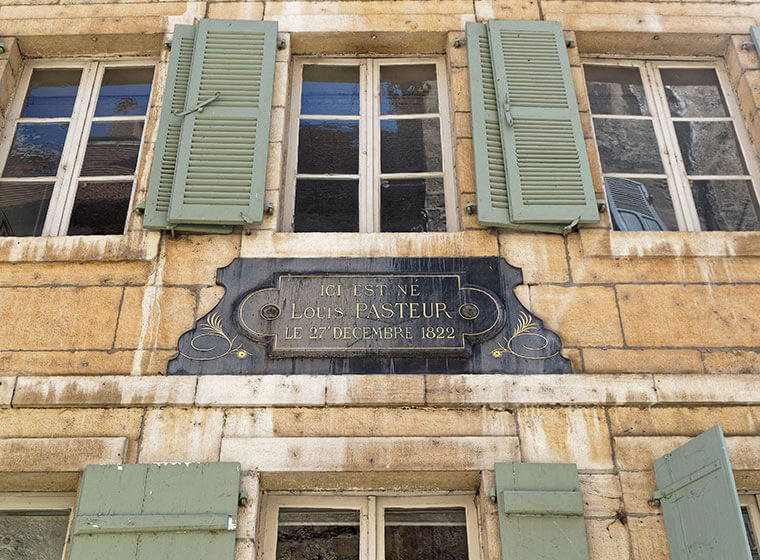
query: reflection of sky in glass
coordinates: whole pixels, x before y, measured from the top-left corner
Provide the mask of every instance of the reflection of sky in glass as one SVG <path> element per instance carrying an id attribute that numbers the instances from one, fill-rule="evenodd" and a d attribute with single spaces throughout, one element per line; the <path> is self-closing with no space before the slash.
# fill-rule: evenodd
<path id="1" fill-rule="evenodd" d="M 68 123 L 33 124 L 29 123 L 20 123 L 17 128 L 15 137 L 3 173 L 4 177 L 52 176 L 56 175 L 68 129 Z"/>
<path id="2" fill-rule="evenodd" d="M 95 116 L 120 116 L 143 115 L 147 112 L 150 94 L 151 84 L 111 85 L 101 87 L 100 94 L 96 107 Z"/>
<path id="3" fill-rule="evenodd" d="M 26 102 L 22 117 L 43 118 L 70 117 L 72 112 L 78 88 L 78 86 L 41 86 L 30 90 Z"/>
<path id="4" fill-rule="evenodd" d="M 306 65 L 303 70 L 301 109 L 301 114 L 322 115 L 359 115 L 360 108 L 359 87 L 359 71 L 357 66 L 332 66 Z"/>

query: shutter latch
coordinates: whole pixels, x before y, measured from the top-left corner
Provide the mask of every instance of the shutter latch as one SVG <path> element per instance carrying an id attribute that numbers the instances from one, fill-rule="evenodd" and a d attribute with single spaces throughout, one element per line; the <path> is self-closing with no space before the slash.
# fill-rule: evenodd
<path id="1" fill-rule="evenodd" d="M 221 92 L 216 91 L 213 96 L 199 103 L 197 106 L 192 109 L 187 110 L 180 113 L 176 113 L 176 116 L 183 117 L 187 115 L 196 111 L 202 112 L 204 107 L 209 104 L 216 100 L 221 96 Z"/>
<path id="2" fill-rule="evenodd" d="M 505 97 L 505 111 L 506 119 L 508 126 L 512 127 L 514 123 L 513 118 L 510 111 L 510 104 L 509 99 L 507 94 Z"/>

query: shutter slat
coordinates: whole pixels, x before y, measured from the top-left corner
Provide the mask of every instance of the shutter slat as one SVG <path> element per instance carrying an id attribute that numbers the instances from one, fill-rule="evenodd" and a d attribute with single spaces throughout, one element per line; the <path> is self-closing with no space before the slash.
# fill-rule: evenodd
<path id="1" fill-rule="evenodd" d="M 672 560 L 752 560 L 742 517 L 740 505 L 721 427 L 716 426 L 653 462 L 658 489 L 654 497 L 660 501 Z"/>
<path id="2" fill-rule="evenodd" d="M 276 42 L 277 22 L 232 20 L 200 20 L 195 45 L 196 55 L 190 80 L 187 107 L 192 108 L 219 93 L 218 97 L 200 110 L 186 115 L 180 141 L 178 163 L 169 215 L 169 223 L 211 224 L 216 223 L 239 224 L 263 221 L 263 212 Z M 241 196 L 234 199 L 225 195 L 234 186 Z"/>

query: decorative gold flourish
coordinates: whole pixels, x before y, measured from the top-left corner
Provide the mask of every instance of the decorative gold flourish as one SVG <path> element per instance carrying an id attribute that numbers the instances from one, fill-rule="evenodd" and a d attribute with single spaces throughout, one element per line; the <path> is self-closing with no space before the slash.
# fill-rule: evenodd
<path id="1" fill-rule="evenodd" d="M 188 359 L 196 361 L 209 361 L 218 359 L 236 352 L 238 358 L 242 359 L 247 356 L 247 352 L 242 349 L 242 344 L 234 345 L 237 338 L 237 335 L 231 339 L 223 332 L 221 317 L 215 312 L 207 318 L 205 323 L 200 326 L 200 333 L 195 335 L 190 342 L 191 347 L 198 352 L 211 352 L 217 349 L 217 344 L 210 347 L 201 347 L 196 344 L 199 340 L 205 337 L 214 337 L 223 339 L 228 347 L 219 355 L 204 357 L 193 357 L 180 352 L 180 355 Z"/>
<path id="2" fill-rule="evenodd" d="M 533 347 L 523 344 L 523 346 L 526 350 L 539 352 L 546 349 L 549 345 L 549 341 L 545 336 L 533 331 L 537 331 L 538 327 L 531 316 L 522 311 L 520 311 L 518 324 L 510 337 L 504 337 L 504 345 L 498 343 L 498 348 L 494 349 L 491 353 L 494 358 L 499 358 L 505 353 L 509 353 L 524 359 L 535 360 L 549 359 L 559 354 L 559 350 L 548 356 L 526 356 L 515 351 L 512 347 L 512 343 L 517 339 L 521 337 L 535 337 L 542 340 L 542 344 L 537 347 Z"/>

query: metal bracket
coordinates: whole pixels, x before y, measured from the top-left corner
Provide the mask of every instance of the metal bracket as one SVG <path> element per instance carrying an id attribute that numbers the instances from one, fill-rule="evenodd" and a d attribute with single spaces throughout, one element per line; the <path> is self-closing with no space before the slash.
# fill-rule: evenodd
<path id="1" fill-rule="evenodd" d="M 566 38 L 565 37 L 565 42 L 566 48 L 573 48 L 577 45 L 576 44 L 574 39 Z"/>
<path id="2" fill-rule="evenodd" d="M 477 210 L 477 204 L 473 202 L 471 202 L 466 204 L 465 209 L 465 213 L 469 215 L 471 215 L 476 214 Z"/>
<path id="3" fill-rule="evenodd" d="M 566 237 L 568 235 L 573 232 L 577 228 L 579 221 L 580 217 L 579 217 L 574 220 L 568 225 L 564 227 L 562 231 L 562 235 Z"/>
<path id="4" fill-rule="evenodd" d="M 746 42 L 742 42 L 741 46 L 742 50 L 749 51 L 755 45 L 750 41 L 744 41 Z"/>
<path id="5" fill-rule="evenodd" d="M 248 496 L 247 492 L 244 491 L 239 493 L 238 500 L 238 506 L 241 507 L 247 507 L 248 505 Z"/>
<path id="6" fill-rule="evenodd" d="M 489 499 L 492 504 L 496 504 L 497 502 L 497 496 L 496 489 L 492 487 L 489 491 Z"/>
<path id="7" fill-rule="evenodd" d="M 265 214 L 270 216 L 274 214 L 274 204 L 272 203 L 265 203 L 264 206 L 264 212 Z"/>
<path id="8" fill-rule="evenodd" d="M 285 48 L 286 48 L 286 42 L 284 39 L 280 38 L 278 38 L 277 41 L 277 48 L 281 50 Z"/>
<path id="9" fill-rule="evenodd" d="M 459 37 L 454 40 L 453 45 L 455 48 L 459 48 L 465 44 L 466 44 L 466 37 Z"/>
<path id="10" fill-rule="evenodd" d="M 653 495 L 652 502 L 660 503 L 662 499 L 666 499 L 679 490 L 698 480 L 707 476 L 712 473 L 721 469 L 722 465 L 720 461 L 714 461 L 695 471 L 689 475 L 680 479 L 674 483 L 664 488 L 664 489 L 655 491 Z"/>
<path id="11" fill-rule="evenodd" d="M 602 199 L 597 199 L 596 201 L 599 212 L 603 213 L 607 211 L 607 205 L 606 200 Z"/>
<path id="12" fill-rule="evenodd" d="M 221 96 L 221 92 L 216 91 L 213 96 L 199 103 L 195 108 L 184 111 L 180 113 L 174 114 L 179 117 L 183 117 L 187 115 L 196 111 L 203 112 L 204 107 L 217 99 Z"/>
<path id="13" fill-rule="evenodd" d="M 163 47 L 168 50 L 171 50 L 172 44 L 172 40 L 168 40 L 163 43 Z"/>
<path id="14" fill-rule="evenodd" d="M 2 54 L 6 52 L 6 47 L 4 43 L 0 43 L 0 54 Z"/>
<path id="15" fill-rule="evenodd" d="M 146 204 L 142 203 L 136 205 L 134 209 L 134 213 L 140 215 L 144 215 L 146 208 Z"/>

